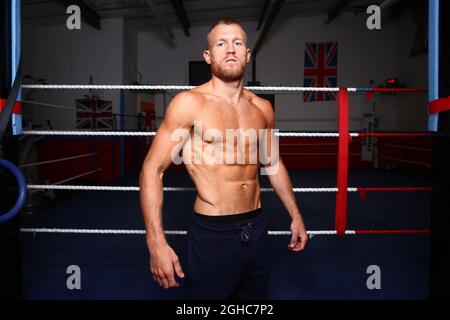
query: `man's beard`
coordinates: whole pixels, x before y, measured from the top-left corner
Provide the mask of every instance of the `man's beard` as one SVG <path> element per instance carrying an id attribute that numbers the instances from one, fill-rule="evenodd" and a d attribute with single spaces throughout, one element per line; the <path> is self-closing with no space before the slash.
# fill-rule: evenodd
<path id="1" fill-rule="evenodd" d="M 229 82 L 241 80 L 244 76 L 247 64 L 246 62 L 240 63 L 230 68 L 225 68 L 221 66 L 221 64 L 214 61 L 212 61 L 211 66 L 211 70 L 213 75 L 226 82 Z"/>

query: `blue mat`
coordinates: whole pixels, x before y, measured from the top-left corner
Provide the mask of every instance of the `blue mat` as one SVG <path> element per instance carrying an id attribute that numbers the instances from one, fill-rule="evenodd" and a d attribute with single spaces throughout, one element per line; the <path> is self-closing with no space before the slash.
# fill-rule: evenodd
<path id="1" fill-rule="evenodd" d="M 269 295 L 271 299 L 334 299 L 425 299 L 429 297 L 429 235 L 358 235 L 341 238 L 334 236 L 315 236 L 311 238 L 305 251 L 296 254 L 287 250 L 289 236 L 272 236 L 267 253 L 272 257 Z M 180 288 L 167 290 L 160 288 L 151 278 L 144 235 L 100 235 L 38 234 L 22 233 L 23 297 L 29 299 L 184 299 L 183 281 Z M 120 192 L 92 191 L 82 192 L 24 219 L 23 227 L 43 227 L 105 229 L 144 229 L 139 206 L 138 192 Z M 366 200 L 362 201 L 356 193 L 349 193 L 348 220 L 348 229 L 429 229 L 430 196 L 428 192 L 367 193 Z M 335 193 L 297 193 L 296 197 L 305 220 L 308 230 L 334 230 Z M 426 177 L 406 175 L 393 170 L 350 170 L 348 186 L 428 186 L 430 182 Z M 185 230 L 195 198 L 195 192 L 166 192 L 164 200 L 164 227 L 170 230 Z M 289 170 L 294 187 L 336 187 L 336 170 Z M 269 215 L 269 230 L 289 230 L 289 216 L 275 193 L 262 193 L 262 206 Z M 192 183 L 186 171 L 172 170 L 164 175 L 164 186 L 192 187 Z M 66 269 L 71 265 L 78 265 L 81 271 L 81 289 L 68 290 L 66 283 L 69 276 Z M 368 290 L 366 283 L 368 278 L 367 267 L 377 265 L 381 271 L 381 289 Z M 184 256 L 185 236 L 174 235 L 167 238 L 183 262 Z M 134 173 L 115 181 L 112 185 L 138 185 L 138 174 Z M 266 177 L 261 177 L 262 187 L 270 187 Z"/>

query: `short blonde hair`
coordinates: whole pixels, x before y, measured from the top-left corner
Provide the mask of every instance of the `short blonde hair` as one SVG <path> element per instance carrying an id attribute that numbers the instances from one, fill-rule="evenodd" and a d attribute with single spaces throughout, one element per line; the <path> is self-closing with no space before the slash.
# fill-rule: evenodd
<path id="1" fill-rule="evenodd" d="M 241 24 L 234 18 L 230 17 L 224 17 L 226 18 L 221 18 L 214 23 L 212 25 L 208 31 L 206 36 L 207 44 L 207 48 L 209 47 L 209 43 L 208 39 L 210 34 L 213 29 L 220 25 L 238 25 L 244 31 L 245 39 L 244 39 L 246 44 L 247 40 L 247 36 L 245 31 Z"/>

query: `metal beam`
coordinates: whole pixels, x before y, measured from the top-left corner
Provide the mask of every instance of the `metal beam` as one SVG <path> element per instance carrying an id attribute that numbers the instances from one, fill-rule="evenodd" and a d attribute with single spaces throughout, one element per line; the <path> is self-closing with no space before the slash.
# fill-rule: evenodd
<path id="1" fill-rule="evenodd" d="M 179 20 L 183 30 L 187 37 L 191 35 L 189 33 L 190 23 L 182 0 L 171 0 L 172 5 Z"/>
<path id="2" fill-rule="evenodd" d="M 341 0 L 328 14 L 328 18 L 326 22 L 327 25 L 329 23 L 340 15 L 351 1 L 352 0 Z"/>
<path id="3" fill-rule="evenodd" d="M 380 9 L 386 9 L 390 7 L 398 2 L 402 1 L 400 0 L 386 0 L 384 1 L 379 5 Z"/>
<path id="4" fill-rule="evenodd" d="M 103 9 L 99 8 L 96 10 L 97 12 L 103 19 L 108 18 L 112 18 L 123 17 L 127 18 L 135 16 L 141 16 L 146 15 L 150 13 L 151 9 L 145 4 L 146 5 L 124 7 L 108 9 Z"/>
<path id="5" fill-rule="evenodd" d="M 259 20 L 257 28 L 257 31 L 259 31 L 261 27 L 264 22 L 268 9 L 269 8 L 270 0 L 265 0 L 264 3 Z"/>
<path id="6" fill-rule="evenodd" d="M 146 0 L 148 5 L 150 6 L 158 21 L 166 33 L 170 41 L 174 40 L 175 36 L 173 32 L 168 24 L 154 0 Z"/>
<path id="7" fill-rule="evenodd" d="M 396 18 L 405 12 L 405 9 L 413 9 L 417 1 L 413 1 L 409 0 L 410 1 L 400 0 L 384 0 L 379 6 L 381 10 L 385 11 L 390 10 L 390 15 L 388 16 L 392 19 Z M 426 2 L 425 0 L 421 0 L 419 1 L 427 3 Z"/>
<path id="8" fill-rule="evenodd" d="M 253 58 L 256 58 L 256 56 L 261 46 L 275 19 L 280 11 L 282 6 L 284 2 L 284 0 L 276 0 L 275 4 L 274 4 L 269 13 L 265 24 L 259 36 L 253 49 L 253 53 L 252 54 Z"/>
<path id="9" fill-rule="evenodd" d="M 101 30 L 100 22 L 100 18 L 96 12 L 87 5 L 85 3 L 83 0 L 59 0 L 57 1 L 61 4 L 66 8 L 71 5 L 76 5 L 80 7 L 81 14 L 81 18 L 83 22 L 98 30 Z"/>

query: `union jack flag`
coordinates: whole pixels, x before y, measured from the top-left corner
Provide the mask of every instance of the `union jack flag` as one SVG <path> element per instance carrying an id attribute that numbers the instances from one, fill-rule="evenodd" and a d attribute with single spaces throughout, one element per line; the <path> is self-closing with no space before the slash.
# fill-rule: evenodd
<path id="1" fill-rule="evenodd" d="M 329 43 L 306 43 L 305 49 L 304 72 L 304 87 L 337 87 L 337 42 L 331 42 Z M 303 93 L 304 102 L 319 101 L 325 101 L 336 100 L 336 92 L 313 92 L 309 91 Z"/>
<path id="2" fill-rule="evenodd" d="M 108 130 L 112 129 L 113 125 L 112 114 L 112 101 L 107 101 L 92 99 L 76 99 L 76 108 L 80 111 L 77 111 L 77 129 L 91 129 Z"/>

